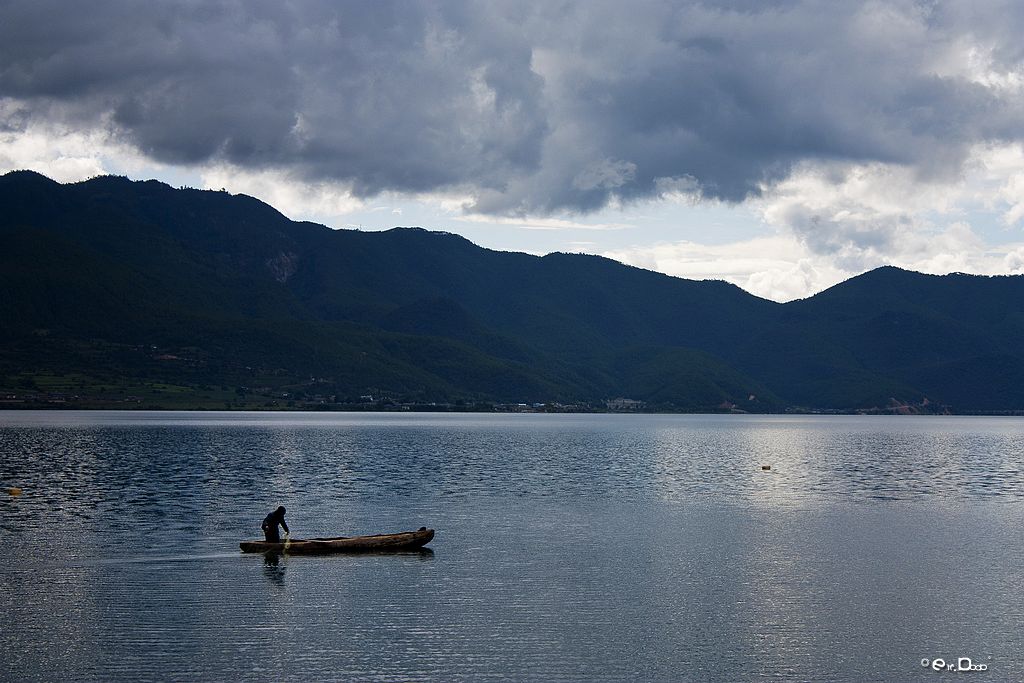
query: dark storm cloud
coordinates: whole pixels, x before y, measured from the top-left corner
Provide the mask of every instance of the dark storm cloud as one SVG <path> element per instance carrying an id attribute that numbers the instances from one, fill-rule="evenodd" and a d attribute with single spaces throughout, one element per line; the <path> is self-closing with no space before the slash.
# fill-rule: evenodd
<path id="1" fill-rule="evenodd" d="M 26 125 L 34 118 L 90 127 L 107 126 L 151 158 L 174 163 L 228 162 L 245 168 L 282 168 L 307 179 L 349 182 L 357 193 L 469 189 L 479 198 L 473 210 L 503 213 L 598 209 L 611 200 L 650 197 L 672 183 L 696 184 L 705 196 L 740 201 L 804 160 L 892 162 L 912 166 L 923 175 L 955 174 L 969 147 L 982 141 L 1019 139 L 1022 135 L 1020 88 L 1001 87 L 977 73 L 1020 74 L 1022 11 L 1015 4 L 791 2 L 674 3 L 670 2 L 420 2 L 35 2 L 0 2 L 0 96 L 18 103 Z"/>
<path id="2" fill-rule="evenodd" d="M 470 7 L 393 2 L 355 3 L 131 3 L 6 2 L 0 27 L 0 95 L 29 101 L 43 117 L 60 115 L 84 125 L 105 115 L 125 138 L 158 161 L 193 163 L 217 159 L 252 167 L 293 166 L 309 177 L 351 181 L 364 194 L 389 189 L 427 191 L 469 179 L 496 187 L 509 175 L 534 169 L 545 132 L 540 78 L 530 70 L 530 48 L 514 26 Z"/>

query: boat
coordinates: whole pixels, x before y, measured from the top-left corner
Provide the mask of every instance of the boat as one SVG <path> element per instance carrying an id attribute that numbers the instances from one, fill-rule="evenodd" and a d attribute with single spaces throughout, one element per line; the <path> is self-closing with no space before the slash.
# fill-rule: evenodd
<path id="1" fill-rule="evenodd" d="M 434 538 L 434 530 L 422 527 L 418 530 L 407 532 L 361 536 L 288 540 L 279 542 L 255 541 L 244 541 L 239 544 L 243 553 L 281 553 L 290 555 L 405 551 L 419 549 Z"/>

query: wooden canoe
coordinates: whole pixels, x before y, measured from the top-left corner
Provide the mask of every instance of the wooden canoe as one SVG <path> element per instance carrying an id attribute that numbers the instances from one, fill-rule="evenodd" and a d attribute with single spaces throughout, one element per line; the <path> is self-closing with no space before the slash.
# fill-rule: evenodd
<path id="1" fill-rule="evenodd" d="M 241 552 L 254 553 L 316 554 L 401 551 L 419 549 L 434 538 L 434 530 L 422 528 L 416 531 L 388 534 L 348 537 L 301 539 L 291 540 L 287 542 L 246 541 L 240 543 Z"/>

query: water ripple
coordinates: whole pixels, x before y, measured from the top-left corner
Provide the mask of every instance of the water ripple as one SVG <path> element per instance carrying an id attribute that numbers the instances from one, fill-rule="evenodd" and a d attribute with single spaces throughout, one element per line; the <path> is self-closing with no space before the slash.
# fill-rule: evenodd
<path id="1" fill-rule="evenodd" d="M 1013 419 L 812 417 L 106 413 L 0 413 L 0 486 L 20 486 L 22 496 L 0 496 L 0 528 L 7 553 L 0 567 L 0 643 L 9 680 L 659 680 L 925 680 L 920 658 L 968 656 L 989 663 L 994 680 L 1024 680 L 1021 631 L 1024 609 L 1017 569 L 1024 561 L 1019 521 L 1024 513 L 1024 421 Z M 295 535 L 314 536 L 403 530 L 428 525 L 439 529 L 431 554 L 267 558 L 237 553 L 237 541 L 258 536 L 261 516 L 283 501 Z"/>

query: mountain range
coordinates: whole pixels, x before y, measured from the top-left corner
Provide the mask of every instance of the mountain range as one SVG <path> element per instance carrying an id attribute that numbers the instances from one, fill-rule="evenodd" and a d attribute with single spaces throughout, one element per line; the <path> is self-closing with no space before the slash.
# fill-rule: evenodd
<path id="1" fill-rule="evenodd" d="M 254 198 L 110 176 L 64 185 L 27 170 L 0 176 L 0 397 L 10 405 L 261 407 L 446 405 L 468 407 L 523 403 L 589 409 L 611 405 L 636 409 L 675 411 L 1007 412 L 1024 411 L 1024 276 L 926 275 L 884 266 L 805 299 L 782 304 L 758 298 L 724 281 L 687 281 L 591 255 L 556 253 L 542 256 L 486 250 L 456 235 L 408 227 L 369 233 L 294 221 Z"/>

